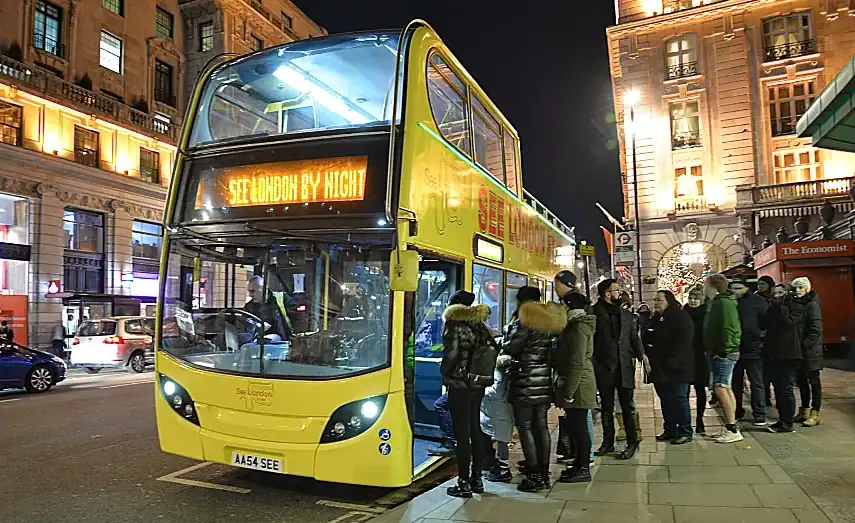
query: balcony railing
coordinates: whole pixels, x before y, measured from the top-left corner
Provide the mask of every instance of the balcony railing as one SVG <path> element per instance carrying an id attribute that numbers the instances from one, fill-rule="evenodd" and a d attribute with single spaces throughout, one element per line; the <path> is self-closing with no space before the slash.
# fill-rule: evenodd
<path id="1" fill-rule="evenodd" d="M 764 51 L 764 61 L 766 62 L 782 60 L 804 56 L 816 53 L 816 42 L 814 39 L 804 40 L 805 41 L 794 42 L 776 46 L 766 47 Z"/>
<path id="2" fill-rule="evenodd" d="M 771 126 L 772 136 L 775 137 L 792 135 L 796 135 L 796 126 L 801 115 L 796 116 L 782 117 L 771 120 Z"/>
<path id="3" fill-rule="evenodd" d="M 705 196 L 698 196 L 694 197 L 677 198 L 675 201 L 675 211 L 678 213 L 703 212 L 707 210 L 707 201 Z"/>
<path id="4" fill-rule="evenodd" d="M 150 115 L 108 97 L 98 94 L 43 71 L 32 68 L 5 56 L 0 56 L 0 81 L 8 81 L 24 89 L 51 100 L 71 106 L 88 114 L 101 114 L 121 123 L 130 124 L 166 138 L 174 142 L 177 128 L 174 124 L 157 120 Z"/>
<path id="5" fill-rule="evenodd" d="M 671 80 L 698 75 L 699 73 L 699 65 L 697 61 L 668 66 L 666 77 L 667 80 Z"/>
<path id="6" fill-rule="evenodd" d="M 700 131 L 689 131 L 687 132 L 674 133 L 672 136 L 672 150 L 677 150 L 696 147 L 701 147 Z"/>
<path id="7" fill-rule="evenodd" d="M 761 205 L 780 204 L 808 200 L 821 199 L 829 197 L 848 197 L 853 186 L 854 177 L 818 180 L 754 187 L 737 187 L 737 205 L 742 207 L 750 205 Z"/>

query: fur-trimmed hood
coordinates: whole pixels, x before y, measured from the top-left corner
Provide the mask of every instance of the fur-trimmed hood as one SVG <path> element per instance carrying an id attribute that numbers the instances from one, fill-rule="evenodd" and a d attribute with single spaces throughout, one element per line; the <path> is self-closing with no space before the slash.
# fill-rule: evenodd
<path id="1" fill-rule="evenodd" d="M 596 316 L 587 313 L 583 310 L 579 309 L 572 309 L 567 311 L 567 324 L 578 323 L 579 328 L 583 329 L 587 335 L 591 335 L 595 332 L 597 320 Z"/>
<path id="2" fill-rule="evenodd" d="M 455 304 L 447 307 L 443 313 L 443 321 L 462 321 L 472 323 L 484 322 L 489 317 L 490 309 L 487 305 L 481 304 L 470 306 L 459 304 Z"/>
<path id="3" fill-rule="evenodd" d="M 538 332 L 550 334 L 556 334 L 561 332 L 567 324 L 567 318 L 566 309 L 562 306 L 556 303 L 549 303 L 545 304 L 537 302 L 528 302 L 521 305 L 519 309 L 519 315 L 520 325 Z"/>

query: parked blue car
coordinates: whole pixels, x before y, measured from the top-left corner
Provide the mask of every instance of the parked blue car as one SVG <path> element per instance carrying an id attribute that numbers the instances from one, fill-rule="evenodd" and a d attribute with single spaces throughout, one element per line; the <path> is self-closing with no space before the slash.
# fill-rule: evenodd
<path id="1" fill-rule="evenodd" d="M 29 348 L 10 341 L 1 341 L 0 346 L 0 389 L 11 388 L 26 388 L 29 392 L 40 393 L 48 391 L 56 384 L 64 380 L 66 376 L 67 366 L 63 360 L 47 352 Z"/>

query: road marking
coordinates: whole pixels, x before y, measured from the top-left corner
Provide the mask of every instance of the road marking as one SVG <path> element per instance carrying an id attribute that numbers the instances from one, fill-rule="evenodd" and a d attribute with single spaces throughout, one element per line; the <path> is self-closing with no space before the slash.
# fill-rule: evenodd
<path id="1" fill-rule="evenodd" d="M 108 389 L 122 387 L 144 384 L 153 383 L 153 378 L 152 380 L 140 381 L 138 381 L 130 383 L 126 383 L 114 385 L 99 387 L 99 389 Z"/>
<path id="2" fill-rule="evenodd" d="M 169 474 L 156 479 L 162 481 L 185 485 L 224 491 L 242 494 L 247 494 L 251 492 L 251 489 L 238 487 L 182 478 L 178 476 L 209 466 L 214 462 L 203 462 Z"/>
<path id="3" fill-rule="evenodd" d="M 320 500 L 315 503 L 317 504 L 335 508 L 339 508 L 362 512 L 368 512 L 378 514 L 384 513 L 386 509 L 359 504 L 348 503 L 329 500 Z"/>
<path id="4" fill-rule="evenodd" d="M 328 523 L 362 523 L 374 518 L 376 514 L 356 511 L 350 512 L 329 521 Z"/>
<path id="5" fill-rule="evenodd" d="M 0 400 L 0 403 L 11 402 L 15 401 L 19 401 L 21 399 L 19 398 L 14 398 L 10 399 Z"/>

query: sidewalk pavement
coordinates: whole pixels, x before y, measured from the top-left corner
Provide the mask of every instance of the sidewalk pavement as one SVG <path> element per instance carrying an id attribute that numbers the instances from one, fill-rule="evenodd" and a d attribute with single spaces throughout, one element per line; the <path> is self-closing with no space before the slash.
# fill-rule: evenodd
<path id="1" fill-rule="evenodd" d="M 698 435 L 691 444 L 679 446 L 655 442 L 654 437 L 662 427 L 661 409 L 651 385 L 637 387 L 636 397 L 644 438 L 638 455 L 630 461 L 621 461 L 613 457 L 598 458 L 592 473 L 595 479 L 589 484 L 555 484 L 550 491 L 534 494 L 517 492 L 518 476 L 511 485 L 485 482 L 485 493 L 466 500 L 448 497 L 444 490 L 456 480 L 451 480 L 386 513 L 372 519 L 372 523 L 437 523 L 445 521 L 468 521 L 484 523 L 574 522 L 715 523 L 804 523 L 855 522 L 855 373 L 830 369 L 823 371 L 824 401 L 821 426 L 799 429 L 793 434 L 773 434 L 747 423 L 744 427 L 745 440 L 735 444 L 719 444 Z M 707 409 L 704 422 L 710 434 L 723 430 L 719 412 Z M 552 478 L 557 478 L 563 466 L 553 465 Z M 777 411 L 770 409 L 770 421 L 776 420 Z M 598 423 L 595 444 L 600 442 Z"/>

